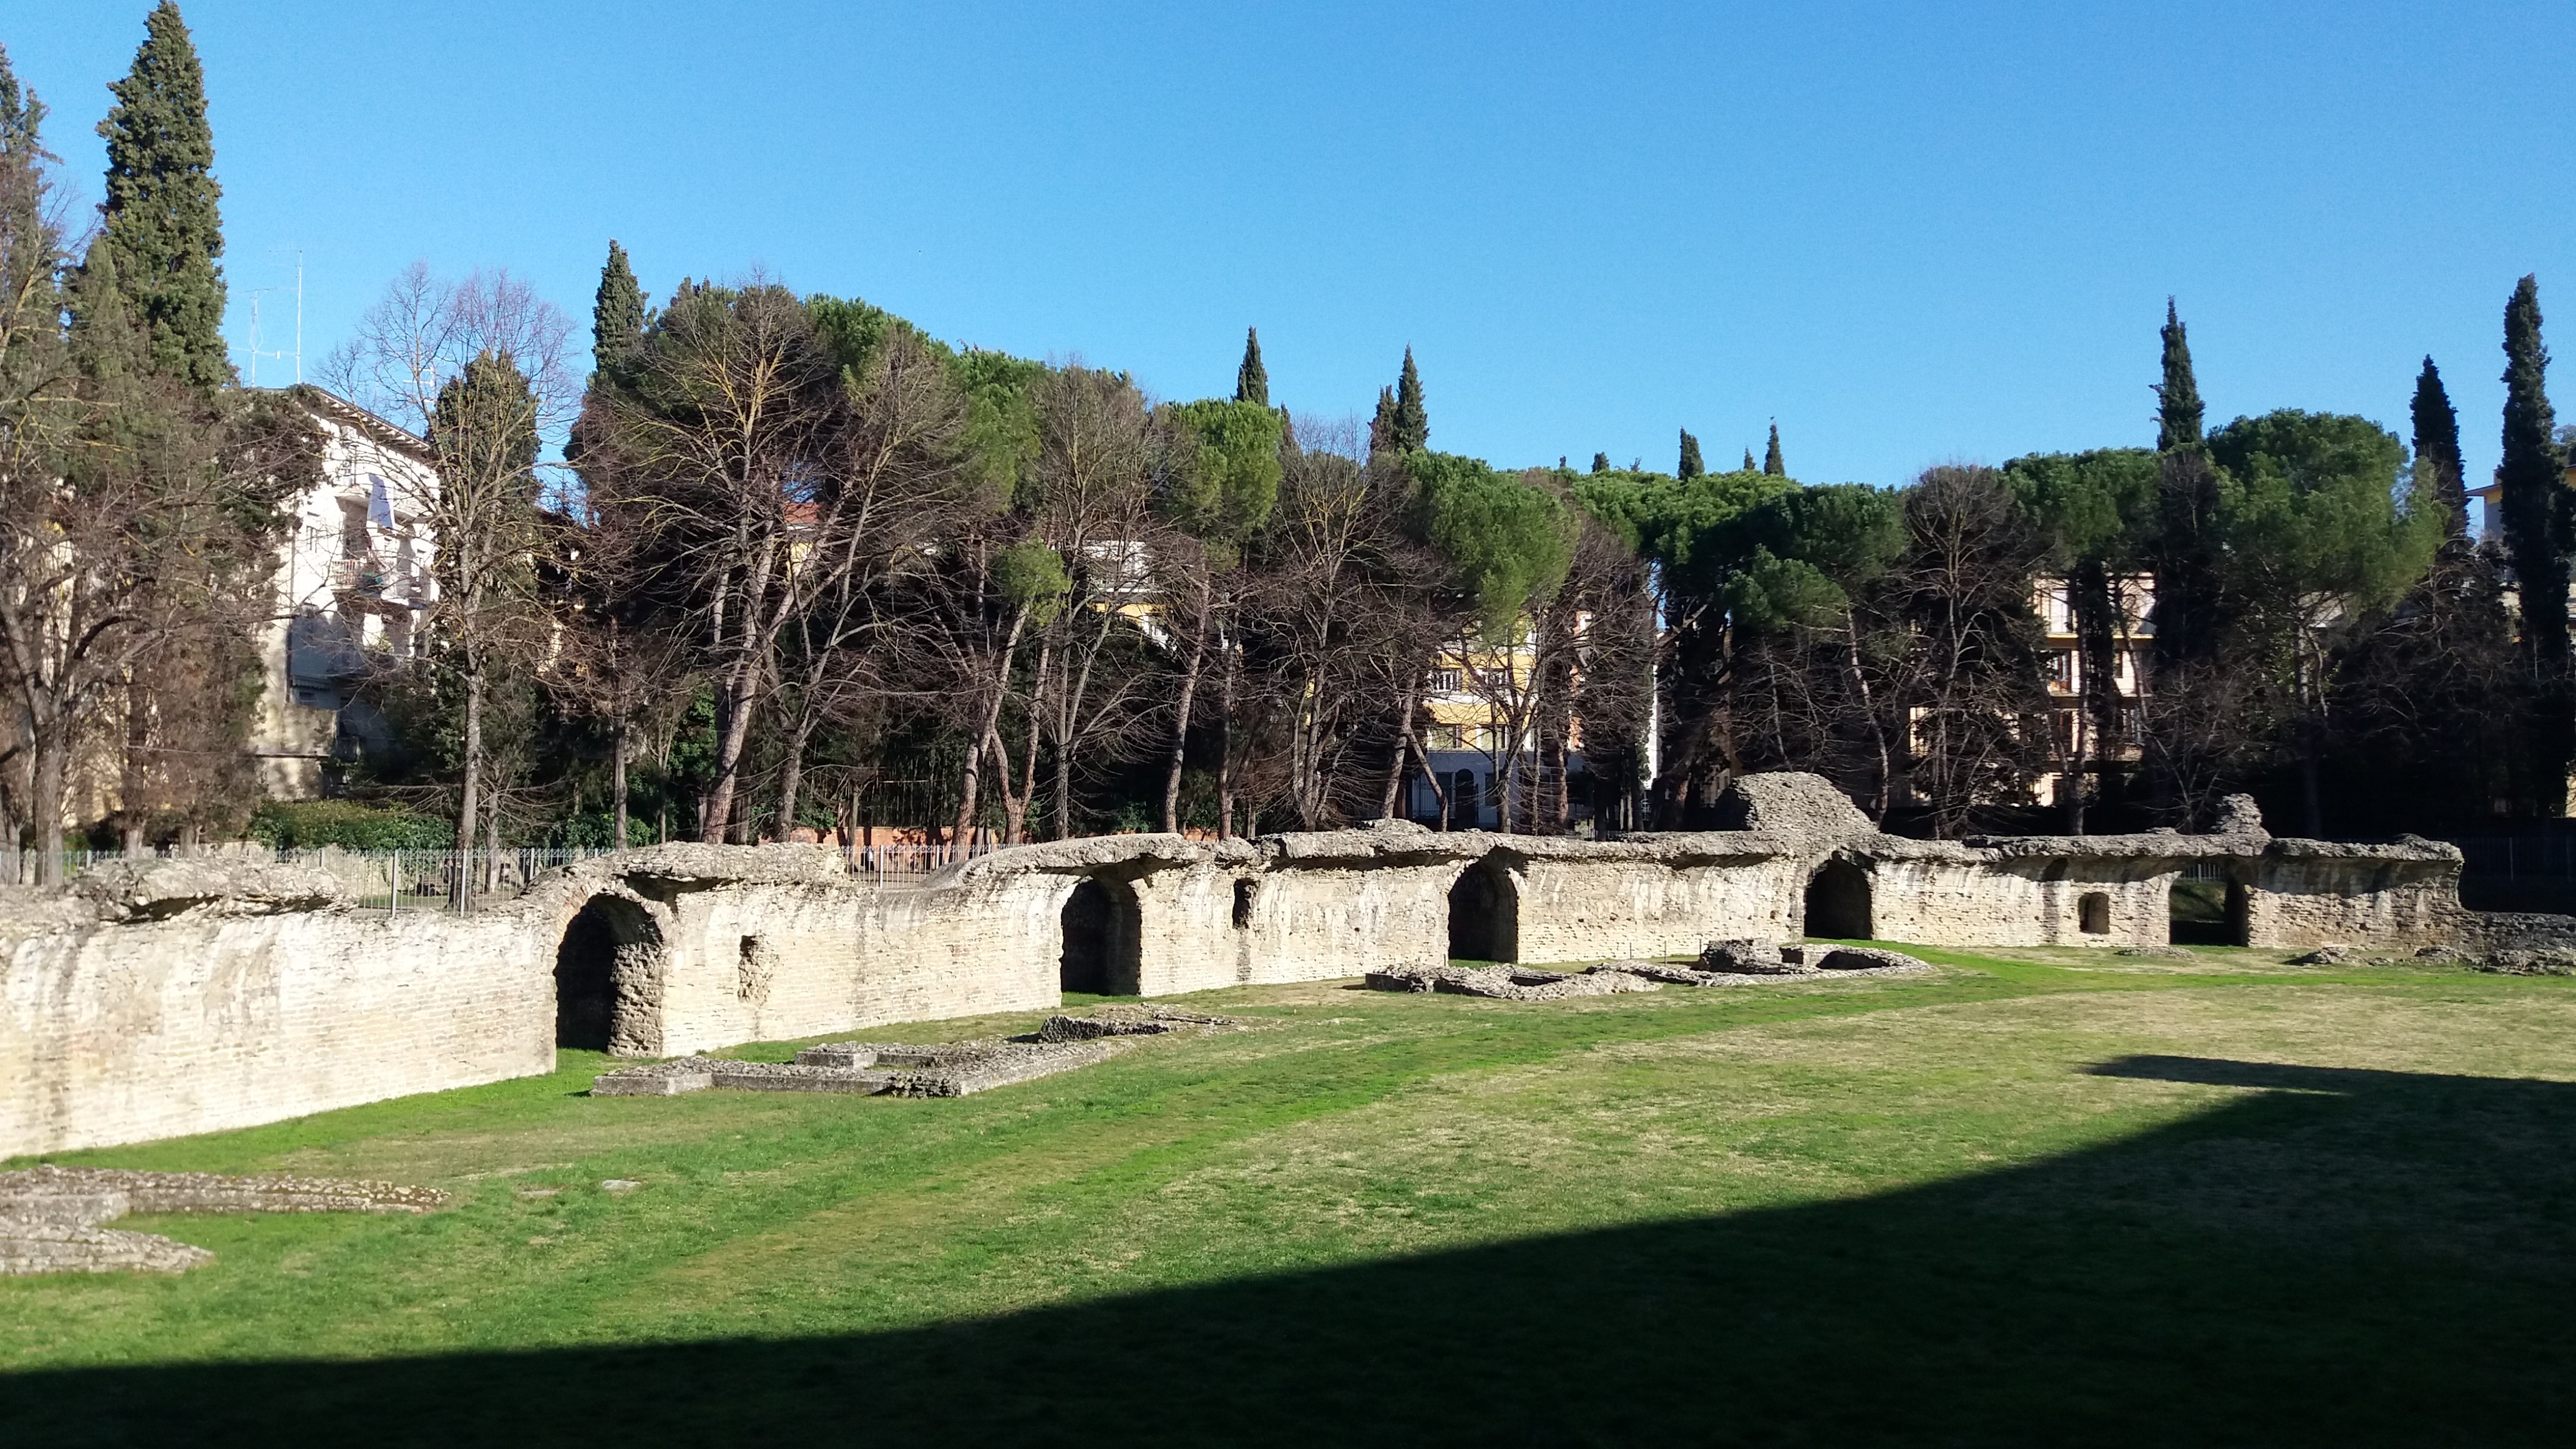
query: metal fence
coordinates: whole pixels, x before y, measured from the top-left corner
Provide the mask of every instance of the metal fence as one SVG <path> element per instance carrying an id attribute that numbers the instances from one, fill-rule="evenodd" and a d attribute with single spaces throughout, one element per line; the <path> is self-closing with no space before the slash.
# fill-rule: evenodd
<path id="1" fill-rule="evenodd" d="M 194 852 L 163 852 L 163 856 L 307 865 L 335 877 L 343 900 L 359 908 L 393 912 L 452 909 L 461 877 L 472 881 L 474 897 L 486 903 L 516 898 L 545 873 L 582 861 L 619 853 L 609 848 L 514 848 L 497 851 L 288 849 L 227 845 Z M 872 885 L 918 885 L 952 862 L 989 855 L 1002 846 L 981 837 L 961 848 L 942 844 L 898 844 L 846 847 L 842 852 L 852 875 Z M 67 878 L 129 858 L 121 851 L 81 849 L 63 852 Z M 39 879 L 39 852 L 18 851 L 16 881 L 31 883 Z M 0 867 L 13 863 L 0 854 Z"/>
<path id="2" fill-rule="evenodd" d="M 2557 880 L 2576 879 L 2576 835 L 2545 835 L 2513 837 L 2467 838 L 2452 841 L 2463 851 L 2463 875 L 2504 879 Z"/>

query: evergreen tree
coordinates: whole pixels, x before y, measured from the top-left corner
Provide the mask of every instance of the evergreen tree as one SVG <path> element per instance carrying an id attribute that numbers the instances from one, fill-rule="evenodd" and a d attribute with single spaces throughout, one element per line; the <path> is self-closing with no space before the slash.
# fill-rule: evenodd
<path id="1" fill-rule="evenodd" d="M 1752 452 L 1749 447 L 1744 450 L 1741 467 L 1741 471 L 1748 473 L 1757 472 L 1758 465 Z"/>
<path id="2" fill-rule="evenodd" d="M 2157 450 L 2162 453 L 2183 449 L 2200 449 L 2204 443 L 2204 404 L 2198 392 L 2184 324 L 2179 322 L 2175 299 L 2169 296 L 2167 321 L 2161 331 L 2163 377 L 2156 389 L 2160 400 Z"/>
<path id="3" fill-rule="evenodd" d="M 1592 462 L 1591 472 L 1595 474 L 1607 473 L 1612 468 L 1607 453 L 1597 451 Z"/>
<path id="4" fill-rule="evenodd" d="M 2570 719 L 2567 599 L 2570 577 L 2568 538 L 2570 515 L 2562 458 L 2554 440 L 2554 415 L 2545 390 L 2546 353 L 2535 276 L 2519 281 L 2505 311 L 2506 395 L 2502 435 L 2502 460 L 2496 472 L 2502 506 L 2504 540 L 2519 589 L 2526 661 L 2541 696 L 2532 751 L 2532 795 L 2544 815 L 2564 814 L 2566 772 L 2576 749 L 2576 720 Z"/>
<path id="5" fill-rule="evenodd" d="M 1679 458 L 1676 477 L 1686 480 L 1703 476 L 1706 472 L 1698 439 L 1684 428 L 1679 434 Z"/>
<path id="6" fill-rule="evenodd" d="M 2167 665 L 2208 658 L 2216 651 L 2219 613 L 2217 551 L 2218 476 L 2207 452 L 2203 428 L 2204 406 L 2198 391 L 2184 325 L 2170 296 L 2167 321 L 2161 331 L 2162 380 L 2155 388 L 2159 398 L 2158 433 L 2159 472 L 2157 536 L 2154 547 L 2156 653 Z"/>
<path id="7" fill-rule="evenodd" d="M 231 381 L 232 371 L 220 331 L 227 294 L 217 259 L 222 250 L 218 184 L 211 173 L 214 151 L 199 61 L 176 5 L 162 0 L 147 18 L 147 35 L 127 76 L 109 87 L 118 100 L 97 129 L 107 144 L 106 199 L 102 207 L 104 233 L 114 250 L 122 289 L 131 310 L 150 330 L 154 365 L 197 386 L 210 388 Z"/>
<path id="8" fill-rule="evenodd" d="M 2420 503 L 2439 506 L 2448 515 L 2451 537 L 2464 540 L 2468 535 L 2466 499 L 2456 409 L 2452 406 L 2432 357 L 2424 359 L 2411 407 L 2413 428 L 2414 490 Z"/>
<path id="9" fill-rule="evenodd" d="M 1768 476 L 1787 477 L 1777 427 L 1775 419 L 1770 425 L 1768 443 L 1762 466 L 1763 473 Z"/>
<path id="10" fill-rule="evenodd" d="M 644 295 L 622 246 L 612 238 L 595 297 L 593 327 L 595 372 L 605 377 L 618 377 L 642 344 L 649 319 Z"/>
<path id="11" fill-rule="evenodd" d="M 1248 328 L 1245 352 L 1239 368 L 1234 400 L 1238 402 L 1250 402 L 1266 407 L 1270 405 L 1268 381 L 1257 338 L 1257 329 Z"/>
<path id="12" fill-rule="evenodd" d="M 1392 453 L 1398 449 L 1394 441 L 1394 420 L 1396 408 L 1395 390 L 1391 387 L 1383 387 L 1370 425 L 1368 447 L 1371 457 L 1383 452 Z"/>
<path id="13" fill-rule="evenodd" d="M 1428 426 L 1422 386 L 1409 346 L 1405 353 L 1389 419 L 1391 440 L 1398 451 L 1408 452 L 1427 448 Z"/>
<path id="14" fill-rule="evenodd" d="M 40 147 L 40 129 L 47 110 L 31 89 L 23 89 L 8 61 L 5 46 L 0 46 L 0 168 L 15 169 L 28 167 L 53 158 Z"/>

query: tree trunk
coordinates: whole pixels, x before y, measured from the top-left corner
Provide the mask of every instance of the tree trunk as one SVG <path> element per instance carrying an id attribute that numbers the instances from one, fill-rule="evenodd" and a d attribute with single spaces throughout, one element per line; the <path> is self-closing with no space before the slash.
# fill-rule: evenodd
<path id="1" fill-rule="evenodd" d="M 1011 663 L 1016 651 L 1016 644 L 1027 618 L 1026 608 L 1017 610 L 1004 642 L 993 677 L 992 692 L 978 730 L 966 751 L 961 773 L 959 805 L 950 842 L 951 859 L 962 859 L 970 844 L 969 833 L 973 828 L 980 783 L 980 764 L 986 740 L 996 736 L 1000 715 L 1007 697 Z"/>
<path id="2" fill-rule="evenodd" d="M 1218 729 L 1218 796 L 1219 810 L 1218 839 L 1226 839 L 1232 832 L 1234 797 L 1231 763 L 1231 728 L 1236 678 L 1234 649 L 1231 642 L 1220 638 L 1219 648 L 1222 661 Z"/>
<path id="3" fill-rule="evenodd" d="M 1418 738 L 1408 734 L 1408 742 L 1434 796 L 1438 815 L 1437 828 L 1444 833 L 1450 829 L 1450 807 L 1446 787 L 1431 764 Z"/>
<path id="4" fill-rule="evenodd" d="M 624 850 L 628 843 L 628 784 L 629 724 L 621 717 L 614 732 L 612 779 L 613 823 L 612 849 Z"/>
<path id="5" fill-rule="evenodd" d="M 462 787 L 457 832 L 457 847 L 461 856 L 451 892 L 459 912 L 472 911 L 476 889 L 471 862 L 479 811 L 483 752 L 482 715 L 484 680 L 480 662 L 469 648 L 466 669 L 467 687 L 465 744 Z"/>
<path id="6" fill-rule="evenodd" d="M 63 887 L 66 877 L 61 821 L 65 806 L 69 743 L 58 729 L 47 729 L 37 736 L 33 755 L 30 804 L 34 846 L 37 852 L 37 884 L 49 887 Z"/>
<path id="7" fill-rule="evenodd" d="M 1187 734 L 1205 650 L 1211 591 L 1203 568 L 1199 578 L 1199 609 L 1193 635 L 1193 642 L 1178 696 L 1163 799 L 1162 829 L 1168 833 L 1178 833 L 1180 829 L 1177 813 L 1178 799 L 1182 782 Z"/>
<path id="8" fill-rule="evenodd" d="M 778 838 L 785 842 L 797 827 L 796 814 L 801 783 L 802 756 L 813 726 L 813 712 L 809 709 L 802 712 L 790 738 L 782 767 L 782 778 L 778 811 Z"/>
<path id="9" fill-rule="evenodd" d="M 1053 803 L 1054 825 L 1054 839 L 1061 840 L 1071 838 L 1070 785 L 1069 752 L 1059 744 L 1052 763 L 1056 798 Z"/>
<path id="10" fill-rule="evenodd" d="M 1860 656 L 1856 617 L 1847 608 L 1845 617 L 1846 672 L 1853 686 L 1876 749 L 1880 770 L 1872 817 L 1874 822 L 1883 824 L 1892 801 L 1893 787 L 1893 758 L 1883 721 L 1879 719 Z"/>
<path id="11" fill-rule="evenodd" d="M 724 843 L 732 813 L 732 807 L 750 723 L 757 704 L 756 674 L 744 678 L 743 686 L 733 694 L 721 719 L 726 722 L 719 744 L 716 779 L 708 802 L 702 840 L 710 844 Z"/>
<path id="12" fill-rule="evenodd" d="M 1394 818 L 1397 814 L 1408 760 L 1414 748 L 1414 718 L 1418 700 L 1419 680 L 1418 674 L 1415 681 L 1407 686 L 1401 694 L 1397 714 L 1398 729 L 1382 794 L 1378 818 Z"/>
<path id="13" fill-rule="evenodd" d="M 140 859 L 146 852 L 146 802 L 148 790 L 149 697 L 140 672 L 129 670 L 126 681 L 126 726 L 120 786 L 122 853 L 128 859 Z"/>

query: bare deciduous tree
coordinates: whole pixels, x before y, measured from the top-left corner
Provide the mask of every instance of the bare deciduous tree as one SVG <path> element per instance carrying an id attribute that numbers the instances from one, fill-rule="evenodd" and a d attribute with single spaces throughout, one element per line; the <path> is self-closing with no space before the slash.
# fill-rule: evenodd
<path id="1" fill-rule="evenodd" d="M 483 716 L 492 673 L 505 654 L 528 655 L 546 647 L 548 633 L 536 596 L 536 560 L 547 542 L 540 515 L 539 445 L 569 424 L 578 394 L 566 354 L 569 324 L 556 308 L 507 271 L 479 272 L 449 282 L 417 263 L 396 278 L 322 370 L 326 381 L 345 396 L 426 438 L 437 474 L 436 497 L 416 501 L 437 547 L 434 569 L 438 587 L 422 623 L 431 643 L 422 656 L 432 667 L 453 670 L 463 686 L 464 740 L 457 839 L 460 850 L 473 848 L 489 790 Z M 469 872 L 458 873 L 460 904 L 470 906 L 475 887 Z"/>

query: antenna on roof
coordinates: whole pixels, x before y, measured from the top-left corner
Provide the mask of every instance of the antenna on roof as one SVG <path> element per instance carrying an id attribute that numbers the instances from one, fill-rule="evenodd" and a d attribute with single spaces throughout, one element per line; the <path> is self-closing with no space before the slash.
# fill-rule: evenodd
<path id="1" fill-rule="evenodd" d="M 301 384 L 303 301 L 303 253 L 297 248 L 295 281 L 296 311 L 293 349 L 261 350 L 260 296 L 268 291 L 285 289 L 276 287 L 254 289 L 252 293 L 253 308 L 251 346 L 251 386 L 258 387 L 258 362 L 262 356 L 284 360 L 292 358 L 295 384 Z M 272 248 L 274 252 L 286 248 Z"/>

